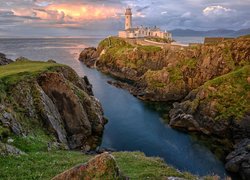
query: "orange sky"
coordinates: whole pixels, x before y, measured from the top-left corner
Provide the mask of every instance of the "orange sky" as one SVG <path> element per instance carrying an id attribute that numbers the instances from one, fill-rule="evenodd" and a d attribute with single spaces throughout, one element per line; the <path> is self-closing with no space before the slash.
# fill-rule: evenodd
<path id="1" fill-rule="evenodd" d="M 111 18 L 118 18 L 117 14 L 118 14 L 120 10 L 121 13 L 121 10 L 113 7 L 103 6 L 96 6 L 76 4 L 72 5 L 73 4 L 54 4 L 48 6 L 44 8 L 45 12 L 41 11 L 33 10 L 35 12 L 36 16 L 44 20 L 58 20 L 63 18 L 65 22 L 72 22 L 88 20 L 99 20 Z M 22 13 L 24 12 L 19 12 Z"/>

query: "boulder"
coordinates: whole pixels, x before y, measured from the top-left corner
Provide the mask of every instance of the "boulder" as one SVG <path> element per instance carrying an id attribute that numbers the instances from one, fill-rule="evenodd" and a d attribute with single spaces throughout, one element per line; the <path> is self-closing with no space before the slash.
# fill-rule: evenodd
<path id="1" fill-rule="evenodd" d="M 241 176 L 243 180 L 248 180 L 250 176 L 250 139 L 248 138 L 242 140 L 234 146 L 234 151 L 229 154 L 226 158 L 226 166 L 225 164 L 226 170 L 227 170 L 234 173 L 239 173 Z"/>
<path id="2" fill-rule="evenodd" d="M 0 142 L 0 154 L 1 156 L 12 155 L 23 155 L 26 154 L 17 148 L 11 145 L 3 143 Z"/>
<path id="3" fill-rule="evenodd" d="M 84 62 L 88 67 L 94 67 L 96 61 L 99 55 L 96 48 L 92 47 L 88 47 L 90 48 L 85 48 L 81 53 L 79 57 L 79 60 Z"/>
<path id="4" fill-rule="evenodd" d="M 0 65 L 6 65 L 12 62 L 14 62 L 10 59 L 6 58 L 6 55 L 2 53 L 0 53 Z"/>
<path id="5" fill-rule="evenodd" d="M 106 153 L 101 154 L 96 156 L 92 159 L 87 162 L 87 163 L 76 166 L 71 169 L 64 172 L 54 177 L 52 180 L 80 180 L 103 179 L 107 180 L 122 179 L 119 169 L 113 156 L 106 152 Z"/>

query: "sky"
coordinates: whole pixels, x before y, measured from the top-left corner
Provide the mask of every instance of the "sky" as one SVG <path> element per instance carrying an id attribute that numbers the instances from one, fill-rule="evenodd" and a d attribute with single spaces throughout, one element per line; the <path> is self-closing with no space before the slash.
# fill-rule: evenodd
<path id="1" fill-rule="evenodd" d="M 133 24 L 135 27 L 140 25 L 149 26 L 158 26 L 164 30 L 181 29 L 207 30 L 218 29 L 231 29 L 236 30 L 250 28 L 250 0 L 132 0 L 44 0 L 0 0 L 0 37 L 53 37 L 57 36 L 64 37 L 94 36 L 111 35 L 116 34 L 119 29 L 124 29 L 124 12 L 126 7 L 131 7 L 133 12 Z"/>

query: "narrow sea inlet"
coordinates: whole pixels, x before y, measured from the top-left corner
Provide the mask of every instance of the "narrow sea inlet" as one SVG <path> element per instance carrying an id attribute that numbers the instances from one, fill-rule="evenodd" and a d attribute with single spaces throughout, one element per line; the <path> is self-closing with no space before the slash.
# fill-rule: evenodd
<path id="1" fill-rule="evenodd" d="M 108 148 L 112 148 L 118 151 L 141 151 L 150 156 L 158 156 L 162 158 L 169 164 L 183 171 L 187 171 L 202 176 L 210 174 L 216 174 L 223 177 L 226 173 L 222 162 L 216 158 L 214 154 L 208 149 L 194 140 L 189 135 L 172 129 L 165 123 L 161 120 L 160 113 L 153 109 L 145 103 L 137 99 L 126 91 L 109 85 L 107 81 L 113 79 L 93 69 L 90 69 L 78 61 L 79 54 L 83 48 L 91 46 L 96 46 L 101 39 L 87 38 L 83 39 L 0 39 L 0 52 L 4 53 L 10 58 L 14 59 L 21 56 L 36 60 L 44 60 L 53 59 L 59 63 L 66 64 L 70 66 L 81 76 L 87 75 L 93 86 L 94 94 L 100 101 L 104 109 L 104 112 L 109 121 L 105 128 L 102 144 L 102 147 Z"/>

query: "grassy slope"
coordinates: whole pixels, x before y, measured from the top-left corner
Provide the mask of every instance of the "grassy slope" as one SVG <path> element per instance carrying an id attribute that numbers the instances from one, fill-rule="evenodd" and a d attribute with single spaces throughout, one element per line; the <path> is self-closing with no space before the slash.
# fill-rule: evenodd
<path id="1" fill-rule="evenodd" d="M 207 95 L 206 99 L 200 100 L 200 103 L 205 103 L 209 102 L 214 101 L 214 106 L 218 112 L 217 116 L 214 120 L 221 120 L 230 119 L 231 116 L 237 120 L 240 120 L 246 112 L 250 110 L 250 85 L 247 79 L 250 75 L 250 64 L 243 67 L 227 74 L 216 78 L 205 83 L 201 88 Z"/>
<path id="2" fill-rule="evenodd" d="M 107 64 L 113 65 L 116 64 L 117 66 L 126 67 L 134 69 L 140 69 L 145 62 L 141 59 L 132 59 L 127 55 L 132 54 L 135 49 L 139 53 L 155 53 L 162 50 L 161 49 L 160 47 L 152 46 L 143 46 L 139 45 L 135 46 L 128 43 L 124 40 L 120 38 L 116 37 L 111 37 L 105 39 L 99 43 L 98 48 L 100 50 L 104 49 L 107 51 L 101 56 L 100 61 L 104 62 Z"/>
<path id="3" fill-rule="evenodd" d="M 0 80 L 2 80 L 6 82 L 11 84 L 16 82 L 24 78 L 33 77 L 43 72 L 51 70 L 55 67 L 62 66 L 64 66 L 59 64 L 46 62 L 32 61 L 18 61 L 20 62 L 15 62 L 8 65 L 2 66 L 0 66 Z"/>
<path id="4" fill-rule="evenodd" d="M 44 152 L 33 152 L 26 154 L 28 155 L 16 156 L 0 157 L 0 175 L 1 179 L 50 179 L 56 175 L 78 164 L 83 163 L 88 161 L 92 156 L 85 155 L 79 152 L 67 151 L 58 151 Z M 146 157 L 143 153 L 137 152 L 117 152 L 113 154 L 123 174 L 133 179 L 160 179 L 171 176 L 178 177 L 182 177 L 188 179 L 195 179 L 195 176 L 188 173 L 180 173 L 175 169 L 171 167 L 166 165 L 162 160 L 158 158 Z"/>

